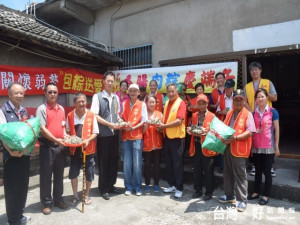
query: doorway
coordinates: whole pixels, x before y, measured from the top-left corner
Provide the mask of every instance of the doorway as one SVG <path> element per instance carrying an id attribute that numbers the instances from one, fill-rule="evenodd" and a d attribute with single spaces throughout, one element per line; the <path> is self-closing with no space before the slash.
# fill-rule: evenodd
<path id="1" fill-rule="evenodd" d="M 262 65 L 262 78 L 266 78 L 272 81 L 278 94 L 278 98 L 277 102 L 273 103 L 273 107 L 277 109 L 279 113 L 280 133 L 280 142 L 279 146 L 282 157 L 293 158 L 300 158 L 300 53 L 288 51 L 286 52 L 280 52 L 261 55 L 251 55 L 247 56 L 247 69 L 251 62 L 256 61 L 260 62 Z M 251 77 L 248 70 L 247 73 L 247 81 L 251 81 Z"/>

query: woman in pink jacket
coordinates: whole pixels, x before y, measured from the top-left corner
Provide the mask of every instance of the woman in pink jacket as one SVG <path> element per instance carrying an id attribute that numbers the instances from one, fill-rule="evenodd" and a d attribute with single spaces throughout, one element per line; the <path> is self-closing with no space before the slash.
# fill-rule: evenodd
<path id="1" fill-rule="evenodd" d="M 279 145 L 279 115 L 277 110 L 268 106 L 267 104 L 268 96 L 268 92 L 262 88 L 258 88 L 255 94 L 255 98 L 258 106 L 254 112 L 253 115 L 257 131 L 252 137 L 253 138 L 252 149 L 251 154 L 253 155 L 255 168 L 256 168 L 255 179 L 255 184 L 254 193 L 248 195 L 248 200 L 258 199 L 261 192 L 262 172 L 265 176 L 265 183 L 261 198 L 259 200 L 259 205 L 264 205 L 268 203 L 271 190 L 272 182 L 271 169 L 274 156 L 280 156 Z"/>

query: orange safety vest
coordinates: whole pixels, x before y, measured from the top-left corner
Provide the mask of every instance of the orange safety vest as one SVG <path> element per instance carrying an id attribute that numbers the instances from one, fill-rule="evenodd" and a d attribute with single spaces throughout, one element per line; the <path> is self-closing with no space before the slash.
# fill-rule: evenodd
<path id="1" fill-rule="evenodd" d="M 219 96 L 220 96 L 217 88 L 216 88 L 212 90 L 211 95 L 213 103 L 214 104 L 216 104 L 219 98 Z M 211 112 L 215 113 L 216 109 L 210 109 Z"/>
<path id="2" fill-rule="evenodd" d="M 236 157 L 239 157 L 248 158 L 251 150 L 252 142 L 252 137 L 249 137 L 243 140 L 233 141 L 232 141 L 230 145 L 232 155 Z M 239 114 L 236 119 L 234 123 L 233 127 L 235 131 L 234 135 L 236 136 L 245 132 L 246 130 L 246 126 L 249 114 L 249 111 L 244 107 Z M 233 115 L 234 110 L 230 110 L 227 114 L 223 124 L 225 124 L 229 126 L 230 124 L 231 119 Z"/>
<path id="3" fill-rule="evenodd" d="M 143 151 L 151 151 L 154 149 L 161 149 L 163 146 L 163 138 L 161 133 L 157 131 L 155 126 L 149 125 L 148 129 L 145 131 L 143 139 Z M 161 120 L 162 120 L 162 113 L 156 110 L 155 109 L 153 116 L 153 118 L 157 118 Z"/>
<path id="4" fill-rule="evenodd" d="M 220 99 L 219 105 L 220 107 L 220 111 L 222 111 L 226 109 L 225 106 L 225 93 L 224 93 L 222 94 L 221 94 L 219 99 Z M 222 121 L 224 120 L 226 115 L 220 115 L 216 113 L 217 118 L 218 118 Z M 232 104 L 232 109 L 234 108 Z"/>
<path id="5" fill-rule="evenodd" d="M 208 130 L 209 130 L 210 124 L 213 119 L 215 115 L 209 111 L 207 110 L 203 123 L 203 127 Z M 189 150 L 190 156 L 194 156 L 195 150 L 195 136 L 191 136 L 190 148 Z M 213 151 L 202 148 L 202 152 L 205 156 L 210 157 L 217 155 L 218 155 L 218 153 Z M 194 112 L 192 116 L 192 124 L 195 126 L 199 125 L 198 124 L 198 118 L 199 112 Z M 202 136 L 201 139 L 201 145 L 205 140 L 206 136 Z"/>
<path id="6" fill-rule="evenodd" d="M 130 122 L 130 123 L 132 127 L 135 126 L 141 122 L 142 118 L 142 104 L 143 102 L 137 99 L 135 103 L 132 108 L 131 110 L 130 107 L 130 99 L 128 99 L 124 104 L 124 110 L 123 108 L 122 118 L 123 118 L 125 122 Z M 129 132 L 124 130 L 122 133 L 122 141 L 131 140 L 135 140 L 142 139 L 142 127 L 139 128 Z"/>
<path id="7" fill-rule="evenodd" d="M 169 139 L 181 138 L 185 138 L 186 131 L 185 130 L 185 117 L 184 119 L 181 124 L 181 125 L 174 127 L 169 128 L 165 128 L 164 133 L 165 131 L 165 133 Z M 181 99 L 179 96 L 175 101 L 171 107 L 170 112 L 169 110 L 169 115 L 167 119 L 167 124 L 177 119 L 177 113 L 182 100 Z M 163 121 L 165 121 L 165 118 L 169 102 L 169 99 L 166 103 L 164 108 Z"/>
<path id="8" fill-rule="evenodd" d="M 249 105 L 252 110 L 254 110 L 255 106 L 255 92 L 254 85 L 253 81 L 251 82 L 249 82 L 245 87 L 246 94 L 247 96 L 247 100 Z M 266 79 L 260 79 L 259 83 L 258 88 L 263 88 L 267 90 L 269 94 L 270 88 L 270 80 Z M 269 99 L 267 102 L 267 104 L 271 107 L 272 107 L 272 103 Z"/>
<path id="9" fill-rule="evenodd" d="M 82 138 L 84 139 L 88 139 L 93 133 L 92 134 L 93 130 L 94 114 L 94 113 L 88 110 L 87 110 L 82 129 Z M 74 120 L 75 109 L 74 111 L 73 109 L 67 116 L 69 124 L 70 130 L 70 134 L 72 135 L 76 135 Z M 85 153 L 86 155 L 90 155 L 95 153 L 96 144 L 95 139 L 91 141 L 90 141 L 89 145 L 85 148 Z M 76 147 L 70 147 L 70 155 L 72 155 L 72 157 L 75 153 Z"/>

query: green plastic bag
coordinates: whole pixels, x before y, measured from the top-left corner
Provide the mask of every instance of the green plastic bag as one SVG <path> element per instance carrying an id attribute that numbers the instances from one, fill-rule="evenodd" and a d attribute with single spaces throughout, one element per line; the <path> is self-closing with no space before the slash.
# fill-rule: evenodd
<path id="1" fill-rule="evenodd" d="M 26 149 L 27 149 L 25 155 L 28 155 L 33 149 L 36 143 L 40 130 L 40 119 L 41 118 L 38 117 L 27 120 L 26 122 L 19 121 L 21 122 L 12 122 L 8 123 L 0 124 L 0 138 L 2 142 L 8 146 L 11 150 L 16 151 L 22 151 Z"/>
<path id="2" fill-rule="evenodd" d="M 222 122 L 216 117 L 215 116 L 210 125 L 210 127 L 205 139 L 204 143 L 202 145 L 203 148 L 217 152 L 223 154 L 226 148 L 226 145 L 220 140 L 223 139 L 225 140 L 231 138 L 235 132 L 236 131 Z"/>

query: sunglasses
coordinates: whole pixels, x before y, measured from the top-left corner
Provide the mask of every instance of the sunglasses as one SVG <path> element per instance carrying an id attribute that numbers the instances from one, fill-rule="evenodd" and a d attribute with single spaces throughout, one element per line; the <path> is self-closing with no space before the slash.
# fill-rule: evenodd
<path id="1" fill-rule="evenodd" d="M 57 94 L 57 92 L 55 91 L 48 91 L 48 94 Z"/>

